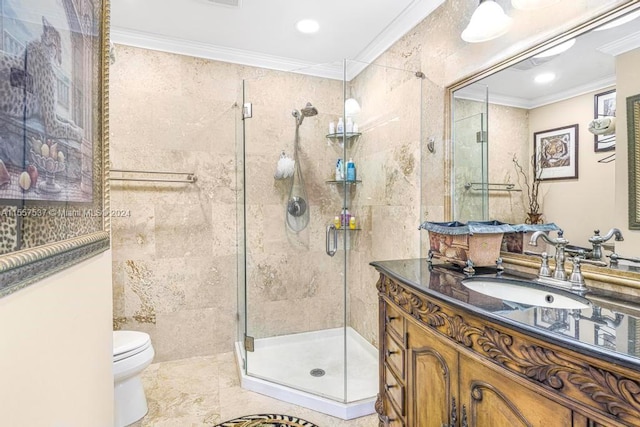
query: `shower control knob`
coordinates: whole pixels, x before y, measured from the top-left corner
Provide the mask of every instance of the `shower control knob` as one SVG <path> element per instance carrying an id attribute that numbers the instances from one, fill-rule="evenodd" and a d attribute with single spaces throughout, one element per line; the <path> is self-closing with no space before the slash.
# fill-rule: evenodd
<path id="1" fill-rule="evenodd" d="M 305 214 L 307 207 L 307 203 L 303 198 L 295 196 L 290 198 L 287 205 L 287 210 L 289 214 L 295 217 L 299 217 Z"/>

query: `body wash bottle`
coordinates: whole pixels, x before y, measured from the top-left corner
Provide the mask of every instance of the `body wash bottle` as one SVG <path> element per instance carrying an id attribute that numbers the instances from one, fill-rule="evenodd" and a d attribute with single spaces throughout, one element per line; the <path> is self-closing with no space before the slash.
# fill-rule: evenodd
<path id="1" fill-rule="evenodd" d="M 349 181 L 356 181 L 356 171 L 355 164 L 352 159 L 349 159 L 348 164 L 347 162 L 346 180 Z"/>

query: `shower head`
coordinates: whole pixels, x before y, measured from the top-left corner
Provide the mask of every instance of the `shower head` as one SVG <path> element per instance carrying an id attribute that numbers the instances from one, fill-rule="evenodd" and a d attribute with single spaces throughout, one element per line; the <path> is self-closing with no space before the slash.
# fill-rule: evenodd
<path id="1" fill-rule="evenodd" d="M 318 113 L 317 109 L 309 102 L 308 101 L 306 105 L 301 111 L 303 116 L 305 117 L 309 117 L 317 115 Z"/>
<path id="2" fill-rule="evenodd" d="M 309 102 L 307 102 L 306 106 L 300 110 L 295 110 L 291 113 L 296 119 L 298 127 L 300 125 L 304 119 L 304 117 L 309 117 L 314 116 L 318 114 L 318 110 Z"/>

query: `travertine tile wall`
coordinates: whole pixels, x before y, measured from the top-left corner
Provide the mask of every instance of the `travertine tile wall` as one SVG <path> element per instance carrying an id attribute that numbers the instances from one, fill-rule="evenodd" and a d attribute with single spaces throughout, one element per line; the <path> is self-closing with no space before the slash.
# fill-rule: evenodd
<path id="1" fill-rule="evenodd" d="M 113 168 L 152 171 L 194 172 L 198 178 L 197 184 L 146 183 L 111 181 L 112 208 L 130 210 L 130 217 L 112 219 L 114 294 L 114 327 L 146 331 L 151 334 L 158 361 L 229 351 L 235 336 L 236 289 L 235 140 L 235 122 L 238 109 L 233 107 L 239 92 L 239 66 L 118 45 L 116 49 L 118 61 L 111 67 L 111 136 L 111 162 Z"/>
<path id="2" fill-rule="evenodd" d="M 395 259 L 417 257 L 419 253 L 419 199 L 421 92 L 422 79 L 416 78 L 414 64 L 403 63 L 395 68 L 374 65 L 370 66 L 352 81 L 350 95 L 360 102 L 362 111 L 357 118 L 363 135 L 354 145 L 353 152 L 357 167 L 358 177 L 363 183 L 355 189 L 352 199 L 355 212 L 362 230 L 355 234 L 348 261 L 349 324 L 370 342 L 377 344 L 377 294 L 374 287 L 377 279 L 376 271 L 368 265 L 372 260 Z"/>
<path id="3" fill-rule="evenodd" d="M 131 217 L 113 220 L 114 306 L 115 327 L 151 331 L 158 361 L 228 351 L 235 339 L 236 312 L 235 133 L 238 110 L 231 107 L 238 99 L 241 78 L 265 78 L 269 83 L 254 87 L 256 92 L 275 85 L 252 101 L 257 109 L 271 94 L 282 107 L 270 122 L 277 125 L 256 133 L 265 146 L 248 156 L 248 170 L 265 169 L 265 176 L 272 174 L 283 141 L 291 143 L 294 127 L 289 108 L 301 108 L 308 101 L 328 104 L 318 109 L 331 115 L 304 122 L 300 137 L 323 146 L 326 122 L 340 114 L 341 88 L 332 95 L 331 84 L 322 80 L 129 47 L 117 46 L 118 59 L 111 71 L 111 136 L 113 167 L 196 171 L 199 184 L 186 186 L 112 183 L 113 209 L 131 209 Z M 414 228 L 421 219 L 443 220 L 449 195 L 443 176 L 449 162 L 445 132 L 445 87 L 625 1 L 617 0 L 580 0 L 559 3 L 551 14 L 546 11 L 526 12 L 512 10 L 507 0 L 499 0 L 515 21 L 511 32 L 497 40 L 479 44 L 465 44 L 459 37 L 477 3 L 448 0 L 376 60 L 379 65 L 422 71 L 422 116 L 413 118 L 422 128 L 421 142 L 412 132 L 407 136 L 375 137 L 384 147 L 365 149 L 355 155 L 363 178 L 380 158 L 384 168 L 400 168 L 388 171 L 384 186 L 364 186 L 355 193 L 363 207 L 357 214 L 365 231 L 350 243 L 356 246 L 349 260 L 354 279 L 350 287 L 350 321 L 371 341 L 375 336 L 374 273 L 367 263 L 373 259 L 415 257 L 419 234 Z M 301 324 L 310 328 L 317 319 L 322 327 L 334 326 L 333 314 L 314 319 L 313 313 L 321 301 L 331 304 L 334 283 L 342 281 L 330 259 L 313 257 L 324 250 L 324 230 L 314 227 L 294 239 L 285 233 L 283 226 L 273 227 L 274 235 L 260 235 L 259 228 L 247 229 L 248 237 L 276 251 L 251 254 L 248 260 L 264 289 L 256 289 L 253 299 L 263 322 L 284 322 L 284 332 L 301 329 L 285 311 L 302 311 Z M 315 152 L 303 142 L 301 157 L 306 170 L 307 190 L 312 196 L 312 219 L 323 225 L 333 217 L 340 199 L 338 191 L 322 182 L 330 176 L 338 151 Z M 248 207 L 248 213 L 269 226 L 277 223 L 287 193 L 286 186 L 256 175 L 258 203 Z M 413 96 L 413 83 L 368 76 L 369 70 L 353 83 L 354 93 L 370 96 L 377 90 L 389 97 L 397 87 L 404 96 Z M 285 254 L 301 250 L 310 254 L 298 265 L 289 265 Z M 290 98 L 280 98 L 277 92 L 296 88 L 306 91 Z M 422 147 L 430 137 L 436 142 L 434 154 Z M 368 205 L 364 195 L 375 188 L 379 192 Z M 289 299 L 281 299 L 283 280 L 293 284 L 285 289 Z M 303 281 L 290 280 L 301 272 L 307 274 Z M 268 287 L 263 278 L 277 278 Z M 339 303 L 334 310 L 337 319 L 342 308 Z M 306 298 L 310 305 L 294 305 Z"/>

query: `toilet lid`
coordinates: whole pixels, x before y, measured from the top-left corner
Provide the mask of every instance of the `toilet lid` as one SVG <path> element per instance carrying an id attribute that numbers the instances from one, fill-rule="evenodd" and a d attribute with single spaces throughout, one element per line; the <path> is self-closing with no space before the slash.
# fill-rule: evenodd
<path id="1" fill-rule="evenodd" d="M 137 349 L 144 349 L 150 342 L 150 338 L 149 334 L 138 331 L 113 331 L 113 351 L 114 357 L 125 353 L 129 353 Z"/>

